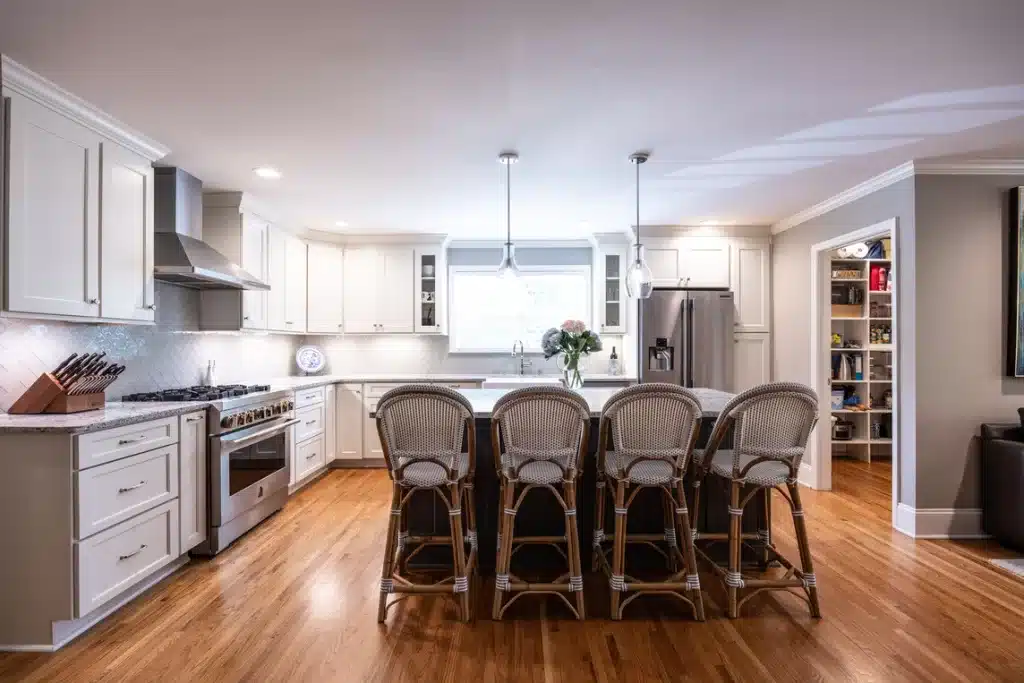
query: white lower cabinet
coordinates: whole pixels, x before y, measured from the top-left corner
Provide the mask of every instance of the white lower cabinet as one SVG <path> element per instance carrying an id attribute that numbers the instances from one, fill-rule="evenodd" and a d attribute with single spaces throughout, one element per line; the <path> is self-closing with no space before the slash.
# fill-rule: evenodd
<path id="1" fill-rule="evenodd" d="M 336 409 L 335 414 L 336 440 L 335 459 L 342 461 L 353 461 L 362 459 L 364 415 L 363 388 L 361 384 L 338 384 L 336 388 Z"/>
<path id="2" fill-rule="evenodd" d="M 289 492 L 293 493 L 312 481 L 315 475 L 325 469 L 327 462 L 326 439 L 328 418 L 333 419 L 333 414 L 327 412 L 327 394 L 326 387 L 320 387 L 295 391 L 295 416 L 299 421 L 294 427 L 294 446 L 292 456 Z"/>
<path id="3" fill-rule="evenodd" d="M 324 438 L 325 464 L 330 464 L 337 456 L 337 427 L 336 414 L 337 392 L 335 385 L 327 385 L 325 389 Z"/>
<path id="4" fill-rule="evenodd" d="M 771 380 L 770 335 L 761 333 L 736 333 L 734 339 L 734 392 L 740 392 Z"/>
<path id="5" fill-rule="evenodd" d="M 180 542 L 182 553 L 190 550 L 207 539 L 207 482 L 208 460 L 206 411 L 198 411 L 180 417 L 180 441 L 179 445 L 180 459 L 178 468 L 179 474 Z"/>
<path id="6" fill-rule="evenodd" d="M 295 481 L 299 483 L 322 468 L 326 465 L 322 434 L 295 446 L 293 460 L 293 469 L 295 473 Z"/>

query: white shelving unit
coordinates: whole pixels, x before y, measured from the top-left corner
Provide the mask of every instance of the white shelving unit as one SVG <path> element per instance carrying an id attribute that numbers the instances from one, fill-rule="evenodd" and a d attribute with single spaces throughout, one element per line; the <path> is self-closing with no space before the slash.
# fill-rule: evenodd
<path id="1" fill-rule="evenodd" d="M 833 251 L 830 271 L 833 294 L 831 325 L 831 391 L 843 391 L 844 397 L 857 396 L 863 409 L 845 404 L 842 409 L 832 409 L 832 417 L 849 424 L 852 430 L 852 439 L 831 439 L 832 457 L 850 457 L 867 461 L 891 458 L 892 400 L 886 402 L 887 393 L 891 398 L 893 385 L 892 364 L 894 326 L 891 288 L 882 290 L 872 289 L 872 269 L 886 268 L 885 287 L 891 285 L 892 252 L 880 259 L 857 259 L 841 258 Z M 838 348 L 833 337 L 838 334 L 842 340 Z M 842 364 L 847 364 L 847 371 L 841 371 Z M 879 234 L 878 239 L 892 237 Z"/>

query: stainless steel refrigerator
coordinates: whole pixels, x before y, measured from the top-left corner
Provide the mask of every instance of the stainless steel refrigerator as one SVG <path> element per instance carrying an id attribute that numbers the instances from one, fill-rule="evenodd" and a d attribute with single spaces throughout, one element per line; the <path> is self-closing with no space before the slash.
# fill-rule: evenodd
<path id="1" fill-rule="evenodd" d="M 640 362 L 641 380 L 645 382 L 665 382 L 687 387 L 701 387 L 733 392 L 734 316 L 733 292 L 725 289 L 661 289 L 655 288 L 650 298 L 640 301 Z"/>

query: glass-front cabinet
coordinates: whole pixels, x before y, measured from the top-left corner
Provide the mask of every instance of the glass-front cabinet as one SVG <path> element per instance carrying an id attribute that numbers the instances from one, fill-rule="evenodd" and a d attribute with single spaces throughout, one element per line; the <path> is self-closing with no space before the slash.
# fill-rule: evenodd
<path id="1" fill-rule="evenodd" d="M 597 271 L 595 281 L 597 292 L 596 300 L 601 333 L 622 334 L 626 333 L 626 308 L 627 296 L 625 286 L 625 272 L 628 266 L 628 245 L 601 245 L 597 251 Z"/>
<path id="2" fill-rule="evenodd" d="M 446 278 L 446 266 L 443 246 L 434 246 L 416 247 L 415 252 L 416 316 L 415 333 L 435 333 L 442 334 L 446 331 L 445 305 L 447 289 Z"/>

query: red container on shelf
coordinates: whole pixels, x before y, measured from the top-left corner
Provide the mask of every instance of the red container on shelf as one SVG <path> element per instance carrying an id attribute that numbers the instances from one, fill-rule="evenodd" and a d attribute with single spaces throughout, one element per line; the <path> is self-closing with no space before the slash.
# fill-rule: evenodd
<path id="1" fill-rule="evenodd" d="M 884 290 L 884 284 L 881 280 L 881 266 L 878 264 L 871 264 L 870 266 L 869 287 L 871 291 L 880 291 Z"/>

